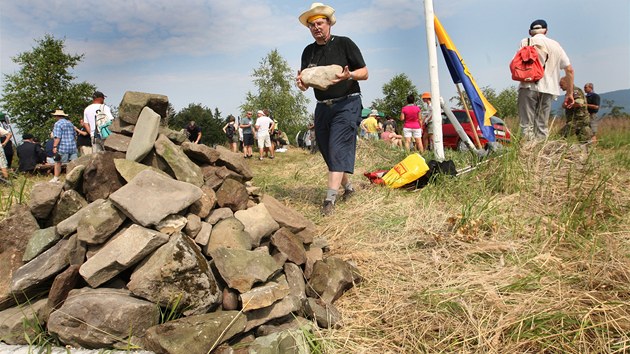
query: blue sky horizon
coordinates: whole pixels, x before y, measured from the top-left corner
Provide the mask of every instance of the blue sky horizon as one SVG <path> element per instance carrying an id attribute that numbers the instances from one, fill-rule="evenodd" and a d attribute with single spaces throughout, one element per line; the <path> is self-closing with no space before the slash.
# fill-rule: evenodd
<path id="1" fill-rule="evenodd" d="M 65 40 L 67 53 L 86 55 L 73 72 L 77 80 L 93 83 L 108 96 L 106 103 L 116 107 L 127 90 L 165 94 L 178 112 L 192 102 L 219 109 L 223 116 L 241 114 L 239 107 L 244 101 L 248 91 L 255 91 L 251 74 L 270 51 L 276 49 L 296 73 L 303 48 L 313 41 L 308 30 L 298 22 L 298 16 L 310 7 L 311 1 L 268 0 L 254 1 L 184 0 L 177 2 L 162 0 L 145 1 L 115 0 L 104 2 L 72 0 L 25 0 L 0 2 L 0 72 L 4 75 L 19 70 L 11 58 L 32 48 L 46 33 Z M 516 84 L 510 77 L 508 66 L 521 38 L 527 37 L 528 26 L 534 19 L 543 18 L 549 23 L 549 36 L 562 44 L 575 69 L 577 87 L 591 81 L 600 93 L 630 88 L 630 0 L 612 0 L 595 3 L 579 0 L 530 0 L 527 7 L 516 11 L 514 1 L 487 0 L 482 2 L 470 0 L 434 1 L 434 10 L 462 56 L 480 87 L 490 86 L 498 92 Z M 331 33 L 351 37 L 361 49 L 369 70 L 370 79 L 361 83 L 364 107 L 382 96 L 382 86 L 397 74 L 405 73 L 422 93 L 430 88 L 423 1 L 417 0 L 325 1 L 336 10 L 337 23 Z M 447 100 L 457 93 L 438 49 L 439 80 L 442 96 Z M 304 93 L 310 100 L 308 107 L 311 112 L 315 102 L 310 90 Z"/>

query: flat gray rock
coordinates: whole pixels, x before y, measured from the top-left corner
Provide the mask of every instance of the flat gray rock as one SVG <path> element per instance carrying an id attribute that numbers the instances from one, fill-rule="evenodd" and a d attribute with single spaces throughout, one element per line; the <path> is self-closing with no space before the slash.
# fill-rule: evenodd
<path id="1" fill-rule="evenodd" d="M 178 213 L 187 208 L 201 197 L 203 193 L 200 188 L 185 182 L 177 181 L 150 170 L 146 170 L 141 172 L 130 182 L 111 195 L 110 200 L 121 210 L 135 222 L 146 227 L 155 225 L 169 215 Z"/>

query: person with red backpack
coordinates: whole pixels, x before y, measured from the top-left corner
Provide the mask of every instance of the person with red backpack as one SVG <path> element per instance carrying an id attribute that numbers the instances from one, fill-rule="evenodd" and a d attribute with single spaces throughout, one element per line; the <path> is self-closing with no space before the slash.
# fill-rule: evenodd
<path id="1" fill-rule="evenodd" d="M 520 47 L 533 46 L 538 52 L 538 59 L 544 67 L 544 75 L 537 81 L 525 79 L 520 82 L 518 96 L 518 105 L 521 134 L 525 139 L 545 140 L 548 135 L 548 121 L 551 110 L 551 103 L 560 93 L 559 83 L 561 70 L 564 70 L 567 81 L 567 90 L 564 101 L 564 106 L 571 108 L 574 102 L 573 94 L 574 70 L 566 53 L 558 42 L 546 36 L 548 28 L 546 21 L 540 19 L 532 22 L 529 29 L 530 38 L 521 39 Z M 522 52 L 518 50 L 517 55 Z"/>

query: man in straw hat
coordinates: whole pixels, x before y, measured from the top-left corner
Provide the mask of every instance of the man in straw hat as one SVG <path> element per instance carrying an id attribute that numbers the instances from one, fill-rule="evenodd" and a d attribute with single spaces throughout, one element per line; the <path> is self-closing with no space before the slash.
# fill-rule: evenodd
<path id="1" fill-rule="evenodd" d="M 67 119 L 68 115 L 63 112 L 65 111 L 57 109 L 53 114 L 53 115 L 57 120 L 54 125 L 53 130 L 53 151 L 55 164 L 54 169 L 54 176 L 51 182 L 58 182 L 61 170 L 61 165 L 77 158 L 77 147 L 75 137 L 75 126 Z"/>
<path id="2" fill-rule="evenodd" d="M 318 102 L 314 113 L 317 144 L 328 167 L 328 191 L 321 210 L 323 215 L 333 214 L 338 188 L 343 185 L 345 191 L 342 199 L 347 199 L 354 191 L 347 175 L 354 172 L 357 127 L 360 125 L 362 105 L 358 80 L 368 80 L 368 71 L 360 50 L 352 40 L 346 37 L 331 35 L 331 28 L 336 22 L 333 8 L 321 3 L 313 3 L 310 8 L 299 16 L 299 21 L 308 28 L 315 42 L 310 44 L 304 49 L 301 59 L 301 69 L 296 77 L 297 85 L 304 92 L 310 86 L 302 80 L 302 70 L 309 68 L 336 64 L 343 68 L 325 91 L 313 88 Z"/>

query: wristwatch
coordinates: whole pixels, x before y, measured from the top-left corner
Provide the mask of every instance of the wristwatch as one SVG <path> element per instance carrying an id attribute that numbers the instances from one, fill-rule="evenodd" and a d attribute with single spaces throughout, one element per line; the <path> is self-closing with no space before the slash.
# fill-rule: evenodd
<path id="1" fill-rule="evenodd" d="M 348 80 L 354 80 L 353 74 L 350 70 L 349 72 L 349 76 Z"/>

